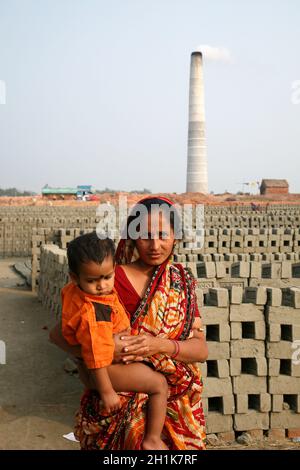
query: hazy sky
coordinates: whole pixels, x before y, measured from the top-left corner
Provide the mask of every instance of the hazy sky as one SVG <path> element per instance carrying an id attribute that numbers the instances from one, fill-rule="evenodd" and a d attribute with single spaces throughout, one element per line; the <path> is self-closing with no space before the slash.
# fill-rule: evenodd
<path id="1" fill-rule="evenodd" d="M 99 189 L 106 187 L 128 190 L 148 188 L 155 192 L 184 192 L 186 183 L 189 67 L 191 52 L 200 44 L 229 48 L 233 63 L 205 62 L 204 68 L 209 190 L 217 192 L 242 190 L 242 183 L 264 178 L 287 178 L 291 192 L 300 192 L 300 104 L 292 104 L 292 84 L 300 79 L 300 0 L 50 0 L 0 0 L 0 78 L 6 87 L 6 104 L 0 104 L 0 187 L 14 187 L 39 191 L 44 184 L 64 186 L 82 184 L 90 184 Z"/>

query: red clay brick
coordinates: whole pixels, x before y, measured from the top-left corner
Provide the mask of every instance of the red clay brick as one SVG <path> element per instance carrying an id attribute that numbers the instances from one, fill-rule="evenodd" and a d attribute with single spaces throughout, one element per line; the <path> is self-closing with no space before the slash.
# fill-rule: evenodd
<path id="1" fill-rule="evenodd" d="M 284 440 L 285 438 L 285 429 L 273 428 L 275 429 L 269 429 L 268 432 L 268 438 L 274 440 Z"/>
<path id="2" fill-rule="evenodd" d="M 300 437 L 300 428 L 291 428 L 287 430 L 287 437 L 290 438 Z"/>
<path id="3" fill-rule="evenodd" d="M 248 430 L 247 433 L 248 434 L 255 440 L 255 439 L 259 439 L 262 440 L 263 438 L 263 430 L 261 429 L 255 429 L 253 430 Z"/>
<path id="4" fill-rule="evenodd" d="M 226 442 L 234 442 L 235 440 L 235 432 L 233 431 L 230 431 L 226 432 L 222 432 L 217 434 L 218 437 L 221 441 Z"/>

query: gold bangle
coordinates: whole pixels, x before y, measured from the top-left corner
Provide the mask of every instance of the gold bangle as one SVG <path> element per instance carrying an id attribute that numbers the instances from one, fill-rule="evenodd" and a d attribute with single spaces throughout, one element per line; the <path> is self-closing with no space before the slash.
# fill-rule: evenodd
<path id="1" fill-rule="evenodd" d="M 204 332 L 204 328 L 196 328 L 196 330 L 200 332 Z"/>

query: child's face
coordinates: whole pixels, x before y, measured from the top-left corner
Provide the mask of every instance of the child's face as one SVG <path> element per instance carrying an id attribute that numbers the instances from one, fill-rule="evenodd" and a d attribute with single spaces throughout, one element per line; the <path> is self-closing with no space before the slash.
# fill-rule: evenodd
<path id="1" fill-rule="evenodd" d="M 74 282 L 85 292 L 92 295 L 106 295 L 111 293 L 114 285 L 115 266 L 112 257 L 108 255 L 101 264 L 91 261 L 81 264 L 80 269 L 79 276 L 72 273 L 70 275 L 73 282 Z"/>

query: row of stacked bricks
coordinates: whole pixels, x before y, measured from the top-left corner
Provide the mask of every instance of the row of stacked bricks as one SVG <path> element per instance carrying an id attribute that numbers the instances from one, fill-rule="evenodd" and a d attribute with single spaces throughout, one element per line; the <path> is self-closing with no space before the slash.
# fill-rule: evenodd
<path id="1" fill-rule="evenodd" d="M 198 303 L 202 318 L 209 351 L 208 360 L 200 366 L 204 384 L 202 397 L 204 413 L 206 417 L 206 428 L 207 434 L 218 433 L 219 437 L 227 441 L 234 439 L 233 424 L 233 419 L 235 407 L 232 383 L 230 375 L 230 333 L 228 293 L 227 289 L 209 289 L 208 293 L 204 294 L 202 289 L 197 288 L 197 295 Z"/>
<path id="2" fill-rule="evenodd" d="M 204 208 L 203 224 L 206 229 L 207 246 L 201 248 L 197 247 L 192 249 L 189 241 L 184 241 L 178 248 L 178 254 L 191 253 L 220 253 L 231 252 L 238 253 L 242 251 L 248 253 L 252 252 L 277 251 L 286 252 L 299 250 L 300 236 L 300 211 L 299 206 L 283 205 L 275 208 L 271 206 L 260 213 L 253 212 L 250 205 L 242 208 L 237 206 L 218 208 L 208 207 Z M 97 207 L 93 206 L 89 207 L 55 206 L 18 206 L 0 207 L 0 257 L 21 256 L 29 256 L 31 248 L 31 238 L 33 229 L 45 229 L 74 228 L 85 229 L 94 228 L 99 220 L 97 216 Z"/>
<path id="3" fill-rule="evenodd" d="M 263 431 L 269 429 L 269 413 L 271 409 L 271 399 L 268 389 L 267 377 L 268 373 L 265 349 L 266 333 L 264 310 L 267 298 L 266 289 L 262 287 L 255 288 L 247 286 L 244 290 L 240 287 L 234 286 L 230 289 L 230 311 L 231 345 L 230 372 L 232 377 L 236 408 L 234 418 L 234 431 L 239 432 L 248 431 L 258 437 L 262 437 Z"/>
<path id="4" fill-rule="evenodd" d="M 31 247 L 31 267 L 32 271 L 31 276 L 31 282 L 32 290 L 36 291 L 38 280 L 40 276 L 40 264 L 41 250 L 44 245 L 49 244 L 57 244 L 57 238 L 55 230 L 48 228 L 32 228 Z"/>
<path id="5" fill-rule="evenodd" d="M 204 253 L 200 254 L 191 254 L 182 255 L 175 253 L 174 255 L 176 259 L 174 260 L 181 263 L 184 262 L 196 263 L 199 262 L 224 262 L 229 263 L 245 261 L 249 263 L 254 261 L 262 263 L 272 262 L 293 261 L 300 261 L 300 251 L 296 252 L 282 253 L 252 253 L 250 254 L 246 253 L 234 254 L 230 253 L 222 254 L 219 253 L 209 254 Z"/>
<path id="6" fill-rule="evenodd" d="M 229 289 L 219 288 L 210 288 L 205 295 L 199 287 L 197 295 L 205 329 L 209 352 L 207 363 L 200 365 L 204 380 L 203 403 L 206 416 L 208 434 L 216 434 L 223 439 L 232 441 L 237 434 L 247 431 L 256 438 L 261 438 L 265 432 L 272 438 L 278 438 L 300 436 L 300 364 L 295 352 L 293 361 L 293 347 L 298 344 L 298 357 L 300 358 L 300 290 L 296 288 L 281 289 L 277 288 L 233 286 Z"/>
<path id="7" fill-rule="evenodd" d="M 267 228 L 288 227 L 292 228 L 296 227 L 300 227 L 300 216 L 299 205 L 293 205 L 284 204 L 274 206 L 270 205 L 262 206 L 257 210 L 253 211 L 253 206 L 212 206 L 207 209 L 205 207 L 205 227 L 210 228 L 230 228 L 234 227 L 245 228 Z"/>
<path id="8" fill-rule="evenodd" d="M 58 246 L 52 244 L 50 245 L 45 245 L 41 247 L 40 266 L 40 272 L 38 288 L 38 297 L 42 304 L 54 314 L 57 319 L 61 313 L 61 289 L 68 281 L 69 277 L 66 251 L 59 248 Z"/>
<path id="9" fill-rule="evenodd" d="M 230 288 L 232 285 L 246 287 L 255 287 L 263 285 L 271 287 L 286 287 L 291 285 L 300 287 L 300 253 L 298 253 L 255 255 L 236 255 L 232 254 L 224 255 L 202 255 L 202 259 L 209 259 L 213 256 L 214 261 L 199 261 L 201 262 L 180 261 L 191 269 L 194 275 L 198 280 L 198 286 L 202 288 L 206 294 L 208 287 L 221 287 Z M 245 259 L 242 261 L 235 261 L 239 258 Z M 269 261 L 261 261 L 265 258 L 269 258 Z M 256 261 L 248 261 L 253 258 Z"/>
<path id="10" fill-rule="evenodd" d="M 195 254 L 209 253 L 211 254 L 218 253 L 222 254 L 227 253 L 287 253 L 300 251 L 300 228 L 295 228 L 283 227 L 281 228 L 268 228 L 264 229 L 250 228 L 207 228 L 203 229 L 203 242 L 195 243 L 192 238 L 193 231 L 190 231 L 191 241 L 183 240 L 179 243 L 175 253 L 180 255 L 189 254 Z"/>
<path id="11" fill-rule="evenodd" d="M 86 228 L 95 227 L 98 220 L 96 216 L 96 212 L 95 208 L 53 207 L 10 207 L 0 207 L 0 257 L 31 256 L 32 238 L 35 230 L 48 230 L 53 231 L 63 227 L 72 227 Z"/>
<path id="12" fill-rule="evenodd" d="M 300 290 L 297 288 L 287 288 L 283 289 L 273 288 L 268 288 L 268 303 L 266 309 L 267 340 L 267 355 L 269 366 L 269 389 L 272 399 L 272 405 L 270 417 L 270 426 L 271 432 L 277 436 L 284 436 L 286 430 L 289 438 L 300 436 Z"/>
<path id="13" fill-rule="evenodd" d="M 205 214 L 205 226 L 208 228 L 221 228 L 229 229 L 233 227 L 243 228 L 264 229 L 274 227 L 288 227 L 292 228 L 300 226 L 300 218 L 299 209 L 296 213 L 295 211 L 289 214 L 285 213 L 281 213 L 281 215 L 274 214 L 273 211 L 269 211 L 264 214 L 253 214 L 253 211 L 235 213 L 235 215 L 231 214 L 227 209 L 223 214 L 211 215 Z"/>
<path id="14" fill-rule="evenodd" d="M 18 218 L 2 217 L 0 223 L 0 257 L 13 257 L 25 256 L 29 254 L 30 250 L 32 227 L 32 221 L 27 219 L 22 221 Z"/>

